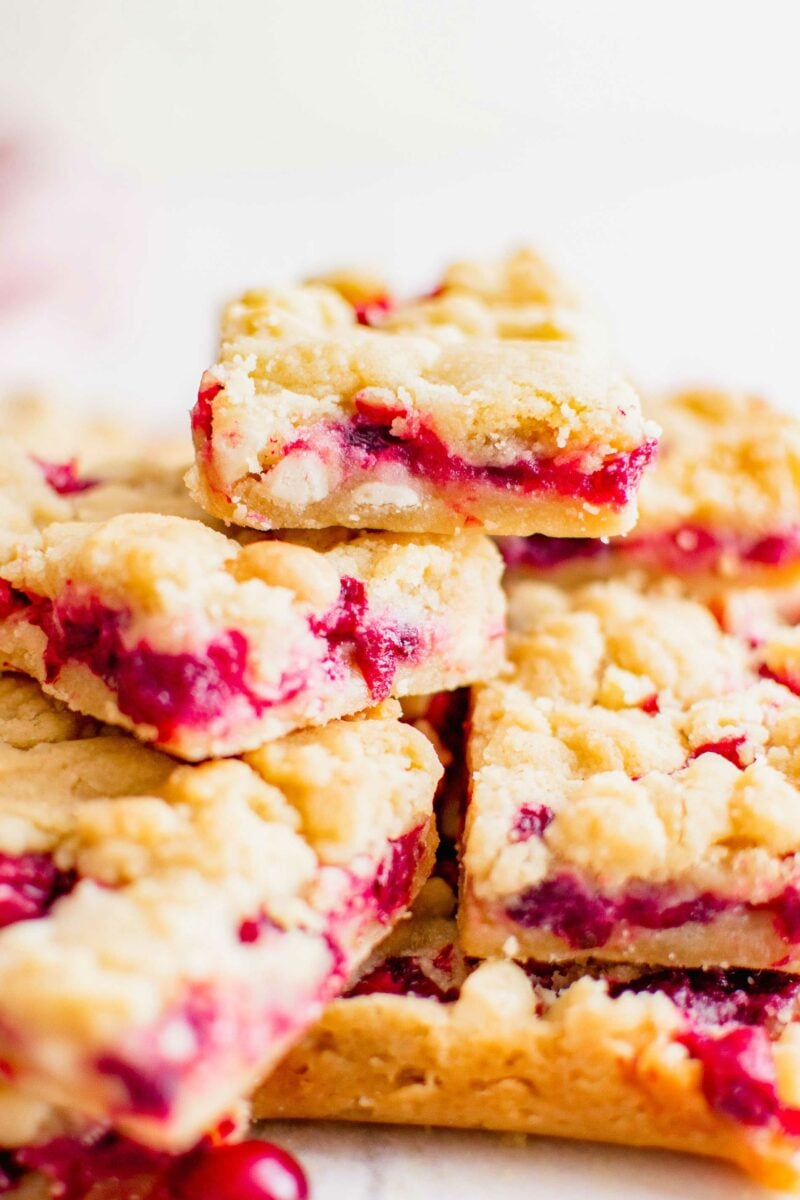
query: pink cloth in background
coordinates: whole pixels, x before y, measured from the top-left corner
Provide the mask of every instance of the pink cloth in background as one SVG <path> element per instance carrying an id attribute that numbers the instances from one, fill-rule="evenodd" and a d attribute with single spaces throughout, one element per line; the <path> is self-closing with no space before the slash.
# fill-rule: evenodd
<path id="1" fill-rule="evenodd" d="M 135 309 L 147 237 L 147 206 L 139 184 L 97 166 L 83 150 L 57 145 L 47 134 L 0 130 L 0 385 L 21 355 L 23 362 L 35 361 L 37 350 L 41 353 L 43 374 L 52 374 L 53 333 L 82 344 L 87 351 L 115 339 L 119 331 L 129 326 Z"/>

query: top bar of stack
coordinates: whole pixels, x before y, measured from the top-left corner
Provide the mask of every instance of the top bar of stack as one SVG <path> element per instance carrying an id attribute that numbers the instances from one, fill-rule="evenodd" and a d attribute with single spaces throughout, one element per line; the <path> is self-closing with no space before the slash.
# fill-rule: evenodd
<path id="1" fill-rule="evenodd" d="M 380 283 L 344 274 L 298 287 L 250 292 L 227 308 L 222 319 L 220 360 L 204 375 L 192 419 L 197 462 L 188 479 L 193 495 L 214 517 L 261 530 L 339 526 L 417 533 L 453 533 L 466 526 L 497 534 L 602 537 L 625 533 L 636 521 L 636 489 L 656 446 L 657 426 L 644 422 L 636 393 L 615 365 L 595 323 L 534 253 L 524 250 L 495 265 L 458 264 L 448 269 L 435 292 L 410 302 L 394 302 Z"/>

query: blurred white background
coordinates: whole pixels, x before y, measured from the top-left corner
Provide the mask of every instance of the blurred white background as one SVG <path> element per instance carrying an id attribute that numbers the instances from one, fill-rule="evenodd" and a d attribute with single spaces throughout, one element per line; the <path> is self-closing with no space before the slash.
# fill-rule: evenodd
<path id="1" fill-rule="evenodd" d="M 0 384 L 39 380 L 159 415 L 189 406 L 201 368 L 213 357 L 213 321 L 221 300 L 246 286 L 348 261 L 382 265 L 405 287 L 425 287 L 448 256 L 493 252 L 528 238 L 541 245 L 605 307 L 628 360 L 646 384 L 708 379 L 757 388 L 790 405 L 794 404 L 800 195 L 800 74 L 796 64 L 800 14 L 793 0 L 730 4 L 711 0 L 674 0 L 668 5 L 588 0 L 241 0 L 0 0 Z"/>

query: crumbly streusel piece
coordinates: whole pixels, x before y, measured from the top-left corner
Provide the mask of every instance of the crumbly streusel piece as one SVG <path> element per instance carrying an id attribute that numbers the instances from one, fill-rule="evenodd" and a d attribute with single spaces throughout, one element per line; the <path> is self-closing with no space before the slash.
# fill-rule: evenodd
<path id="1" fill-rule="evenodd" d="M 494 674 L 501 661 L 504 614 L 500 556 L 487 537 L 470 531 L 453 538 L 326 531 L 279 540 L 229 537 L 179 513 L 194 506 L 171 471 L 128 466 L 76 494 L 57 494 L 31 460 L 10 443 L 3 446 L 0 504 L 6 511 L 0 550 L 0 662 L 36 677 L 47 691 L 78 710 L 124 727 L 188 760 L 237 753 L 302 726 L 322 724 L 387 697 L 455 687 Z"/>
<path id="2" fill-rule="evenodd" d="M 259 529 L 341 526 L 443 534 L 474 525 L 495 533 L 603 536 L 629 530 L 636 516 L 635 492 L 655 444 L 656 427 L 644 424 L 635 392 L 614 366 L 588 318 L 564 302 L 566 298 L 541 261 L 524 252 L 498 264 L 453 266 L 433 296 L 405 304 L 369 292 L 377 283 L 341 272 L 325 284 L 251 292 L 225 310 L 219 362 L 204 376 L 192 418 L 197 462 L 189 477 L 192 492 L 212 516 Z"/>
<path id="3" fill-rule="evenodd" d="M 497 959 L 478 964 L 462 957 L 440 880 L 423 890 L 422 915 L 398 928 L 375 954 L 347 996 L 331 1003 L 320 1020 L 261 1086 L 253 1099 L 256 1118 L 318 1118 L 484 1128 L 667 1148 L 728 1159 L 774 1187 L 800 1186 L 800 1019 L 800 980 L 774 972 L 696 971 L 609 966 L 583 975 L 578 969 L 520 965 Z"/>
<path id="4" fill-rule="evenodd" d="M 707 389 L 682 391 L 645 405 L 664 430 L 655 465 L 645 474 L 639 494 L 639 522 L 629 535 L 607 543 L 596 539 L 504 538 L 501 545 L 508 564 L 562 582 L 608 577 L 609 572 L 637 567 L 656 575 L 677 573 L 691 586 L 724 581 L 777 584 L 797 580 L 800 565 L 800 422 L 753 396 Z"/>
<path id="5" fill-rule="evenodd" d="M 33 682 L 15 677 L 0 687 L 0 1046 L 5 1074 L 25 1093 L 102 1122 L 150 1146 L 183 1150 L 229 1111 L 339 989 L 357 960 L 402 912 L 428 872 L 433 858 L 432 798 L 441 769 L 427 738 L 397 719 L 399 707 L 291 735 L 239 759 L 184 766 L 120 733 L 98 732 L 42 696 Z"/>
<path id="6" fill-rule="evenodd" d="M 81 485 L 97 471 L 102 474 L 112 465 L 128 463 L 134 456 L 151 464 L 158 463 L 165 467 L 186 468 L 191 460 L 191 439 L 179 433 L 180 420 L 171 423 L 166 433 L 162 430 L 157 438 L 128 413 L 124 421 L 100 411 L 79 409 L 39 394 L 20 393 L 0 398 L 0 434 L 14 439 L 36 458 L 55 480 Z"/>
<path id="7" fill-rule="evenodd" d="M 597 583 L 567 591 L 529 581 L 511 588 L 508 676 L 476 690 L 469 748 L 471 792 L 466 821 L 461 926 L 466 951 L 483 957 L 507 947 L 515 957 L 548 960 L 594 957 L 688 966 L 723 964 L 800 970 L 800 702 L 786 686 L 761 676 L 750 642 L 722 631 L 704 604 L 658 592 L 642 592 L 622 582 Z"/>

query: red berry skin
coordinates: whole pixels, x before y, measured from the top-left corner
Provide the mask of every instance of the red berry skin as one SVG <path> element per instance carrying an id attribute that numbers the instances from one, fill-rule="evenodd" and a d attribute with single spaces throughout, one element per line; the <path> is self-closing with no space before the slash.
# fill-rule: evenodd
<path id="1" fill-rule="evenodd" d="M 308 1200 L 309 1192 L 304 1171 L 290 1153 L 273 1144 L 256 1139 L 236 1144 L 220 1145 L 201 1155 L 196 1164 L 181 1178 L 178 1193 L 180 1200 Z"/>

